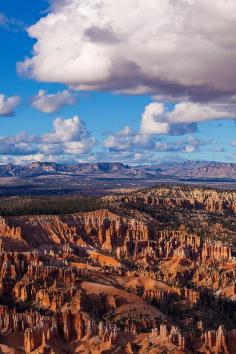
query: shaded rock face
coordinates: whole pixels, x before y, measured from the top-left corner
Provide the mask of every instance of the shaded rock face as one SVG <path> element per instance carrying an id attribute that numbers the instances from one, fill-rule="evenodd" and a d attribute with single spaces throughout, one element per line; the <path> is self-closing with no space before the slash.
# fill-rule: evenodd
<path id="1" fill-rule="evenodd" d="M 179 227 L 159 228 L 151 219 L 118 215 L 107 210 L 63 216 L 41 216 L 0 218 L 1 239 L 0 248 L 0 347 L 2 343 L 10 350 L 19 350 L 23 353 L 141 353 L 176 352 L 225 353 L 234 354 L 236 350 L 236 334 L 234 318 L 236 293 L 236 263 L 232 253 L 232 247 L 226 243 L 211 241 L 192 232 L 183 225 Z M 194 203 L 200 203 L 197 190 L 195 191 L 197 198 Z M 201 205 L 206 205 L 205 198 Z"/>
<path id="2" fill-rule="evenodd" d="M 76 268 L 66 268 L 58 266 L 45 266 L 41 260 L 38 253 L 9 253 L 3 252 L 0 254 L 1 284 L 1 297 L 9 300 L 9 305 L 0 306 L 0 334 L 2 338 L 6 338 L 12 333 L 22 333 L 23 337 L 23 344 L 25 352 L 29 353 L 49 343 L 55 339 L 60 342 L 68 343 L 79 340 L 87 336 L 90 338 L 98 334 L 98 324 L 90 315 L 87 310 L 90 306 L 90 299 L 83 292 L 80 288 L 78 281 L 81 274 Z M 104 306 L 110 308 L 117 307 L 113 296 L 101 295 L 100 307 Z M 25 304 L 35 304 L 36 305 L 22 312 L 21 307 Z M 107 329 L 106 336 L 113 336 L 113 330 Z M 37 308 L 48 312 L 43 314 L 38 311 Z"/>
<path id="3" fill-rule="evenodd" d="M 213 352 L 218 354 L 223 353 L 230 353 L 234 351 L 236 347 L 236 331 L 234 330 L 228 331 L 227 332 L 223 326 L 219 326 L 219 328 L 215 331 L 207 331 L 204 335 L 204 343 L 205 347 L 210 349 Z"/>

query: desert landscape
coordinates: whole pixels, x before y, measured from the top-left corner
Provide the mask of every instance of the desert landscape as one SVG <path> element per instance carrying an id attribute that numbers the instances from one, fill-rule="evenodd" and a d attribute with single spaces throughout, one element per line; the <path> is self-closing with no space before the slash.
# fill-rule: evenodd
<path id="1" fill-rule="evenodd" d="M 0 0 L 0 333 L 0 354 L 236 354 L 236 0 Z"/>
<path id="2" fill-rule="evenodd" d="M 49 215 L 40 215 L 24 201 L 25 215 L 18 215 L 14 205 L 22 203 L 22 199 L 9 197 L 2 204 L 1 215 L 6 214 L 0 218 L 1 251 L 0 256 L 0 348 L 2 353 L 89 353 L 93 354 L 132 353 L 227 353 L 232 354 L 236 352 L 236 211 L 236 192 L 187 186 L 162 186 L 128 193 L 103 196 L 96 201 L 98 210 L 76 212 L 71 214 L 50 215 L 50 203 L 47 211 Z M 35 197 L 38 204 L 45 203 L 44 198 Z M 85 207 L 90 208 L 94 201 L 90 200 Z"/>

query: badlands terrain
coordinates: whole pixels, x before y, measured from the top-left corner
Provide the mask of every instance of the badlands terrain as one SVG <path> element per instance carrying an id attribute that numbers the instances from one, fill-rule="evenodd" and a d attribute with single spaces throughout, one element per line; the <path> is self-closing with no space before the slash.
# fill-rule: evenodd
<path id="1" fill-rule="evenodd" d="M 0 353 L 48 353 L 113 354 L 201 353 L 232 354 L 236 352 L 236 191 L 231 191 L 185 186 L 162 186 L 154 188 L 109 195 L 93 199 L 27 197 L 23 198 L 13 197 L 0 199 Z"/>

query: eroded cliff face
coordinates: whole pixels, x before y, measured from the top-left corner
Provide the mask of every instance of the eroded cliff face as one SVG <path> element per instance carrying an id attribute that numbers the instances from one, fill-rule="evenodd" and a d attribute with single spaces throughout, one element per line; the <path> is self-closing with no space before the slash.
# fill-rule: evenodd
<path id="1" fill-rule="evenodd" d="M 6 250 L 10 250 L 15 247 L 15 241 L 21 242 L 26 248 L 30 249 L 35 248 L 44 250 L 49 249 L 59 250 L 63 245 L 72 245 L 72 247 L 80 246 L 95 247 L 104 251 L 115 252 L 118 259 L 127 257 L 138 258 L 155 261 L 162 258 L 175 257 L 186 258 L 184 257 L 194 258 L 201 253 L 203 258 L 231 258 L 229 246 L 208 242 L 203 245 L 203 251 L 199 236 L 191 234 L 182 226 L 177 230 L 160 230 L 145 222 L 119 216 L 112 213 L 107 210 L 100 210 L 102 211 L 82 214 L 69 215 L 61 217 L 55 216 L 38 216 L 22 217 L 2 219 L 2 226 L 0 231 L 3 236 L 2 242 Z M 12 245 L 5 240 L 5 236 L 10 238 Z"/>
<path id="2" fill-rule="evenodd" d="M 144 223 L 120 217 L 105 210 L 100 210 L 102 211 L 80 214 L 68 215 L 63 217 L 51 216 L 12 217 L 7 219 L 2 219 L 2 227 L 0 231 L 3 235 L 9 235 L 14 237 L 16 232 L 18 238 L 23 239 L 28 243 L 29 247 L 44 247 L 49 246 L 56 249 L 62 245 L 69 243 L 75 245 L 79 245 L 82 240 L 92 246 L 97 247 L 101 247 L 105 250 L 112 251 L 112 249 L 124 244 L 124 240 L 134 239 L 149 240 L 149 230 Z"/>
<path id="3" fill-rule="evenodd" d="M 0 218 L 0 348 L 3 353 L 126 353 L 153 353 L 172 352 L 228 353 L 232 354 L 236 352 L 235 307 L 236 293 L 236 262 L 230 245 L 219 241 L 213 241 L 192 232 L 184 225 L 163 229 L 146 217 L 120 216 L 105 209 L 94 212 L 60 216 L 37 216 Z M 194 205 L 201 202 L 197 190 L 194 195 Z M 204 197 L 201 203 L 207 209 L 209 204 Z"/>
<path id="4" fill-rule="evenodd" d="M 132 203 L 136 204 L 139 203 L 159 207 L 163 207 L 175 209 L 176 208 L 182 208 L 190 210 L 194 209 L 203 210 L 212 213 L 222 213 L 229 212 L 235 214 L 236 212 L 236 191 L 218 191 L 210 189 L 206 189 L 182 187 L 161 187 L 149 190 L 131 193 L 129 195 L 121 196 L 111 196 L 105 197 L 105 200 L 112 201 L 118 201 L 126 203 Z"/>

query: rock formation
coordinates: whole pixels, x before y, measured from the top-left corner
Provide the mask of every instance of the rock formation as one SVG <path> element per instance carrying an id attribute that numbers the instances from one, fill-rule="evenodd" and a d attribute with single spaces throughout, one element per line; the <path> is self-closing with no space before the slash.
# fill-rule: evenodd
<path id="1" fill-rule="evenodd" d="M 107 210 L 59 216 L 25 216 L 0 218 L 0 348 L 1 352 L 28 353 L 120 353 L 152 353 L 165 352 L 234 354 L 236 350 L 236 263 L 233 246 L 225 241 L 213 240 L 206 237 L 198 225 L 202 222 L 206 228 L 205 219 L 192 229 L 183 217 L 180 223 L 171 223 L 172 210 L 182 208 L 204 210 L 208 216 L 212 213 L 223 214 L 225 219 L 234 212 L 232 192 L 211 192 L 212 202 L 208 190 L 201 194 L 198 189 L 191 191 L 191 199 L 186 190 L 179 190 L 175 198 L 170 197 L 169 188 L 163 188 L 161 192 L 155 189 L 146 193 L 142 191 L 130 196 L 108 196 L 112 201 L 113 212 Z M 123 204 L 133 203 L 155 207 L 150 215 L 145 211 L 125 209 Z M 163 228 L 163 221 L 154 213 L 160 206 L 166 208 L 171 215 Z M 113 211 L 118 199 L 122 206 L 117 207 L 117 214 Z M 159 197 L 166 193 L 166 198 Z"/>

